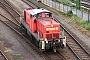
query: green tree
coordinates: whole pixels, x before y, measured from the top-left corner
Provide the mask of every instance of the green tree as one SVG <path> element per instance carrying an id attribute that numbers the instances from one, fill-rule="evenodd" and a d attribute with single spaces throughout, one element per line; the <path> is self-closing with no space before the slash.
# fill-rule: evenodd
<path id="1" fill-rule="evenodd" d="M 81 8 L 81 0 L 75 0 L 76 4 L 76 8 L 80 10 Z"/>

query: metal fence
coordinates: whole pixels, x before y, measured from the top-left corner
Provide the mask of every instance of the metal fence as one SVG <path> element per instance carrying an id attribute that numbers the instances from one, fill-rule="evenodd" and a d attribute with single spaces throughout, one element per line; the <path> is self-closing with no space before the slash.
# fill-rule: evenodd
<path id="1" fill-rule="evenodd" d="M 84 20 L 86 20 L 90 21 L 90 11 L 88 9 L 87 13 L 84 12 L 77 9 L 63 4 L 56 2 L 55 2 L 51 0 L 41 0 L 42 3 L 55 9 L 61 12 L 62 12 L 66 13 L 71 10 L 73 13 L 74 14 L 83 19 Z"/>

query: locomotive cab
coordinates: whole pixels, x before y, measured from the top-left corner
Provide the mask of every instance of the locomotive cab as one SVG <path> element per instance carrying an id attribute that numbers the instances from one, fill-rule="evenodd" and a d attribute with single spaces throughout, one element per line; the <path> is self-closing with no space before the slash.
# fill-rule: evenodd
<path id="1" fill-rule="evenodd" d="M 48 19 L 48 20 L 52 20 L 55 19 L 53 18 L 52 13 L 49 12 L 41 12 L 41 13 L 37 13 L 36 16 L 37 19 L 47 20 Z M 46 18 L 47 18 L 47 19 Z"/>

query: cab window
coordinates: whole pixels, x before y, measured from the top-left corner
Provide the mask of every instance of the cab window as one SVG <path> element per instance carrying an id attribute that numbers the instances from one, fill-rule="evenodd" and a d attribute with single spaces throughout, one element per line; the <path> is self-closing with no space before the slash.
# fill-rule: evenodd
<path id="1" fill-rule="evenodd" d="M 45 17 L 52 17 L 52 14 L 48 12 L 46 12 L 45 15 Z"/>
<path id="2" fill-rule="evenodd" d="M 36 16 L 36 18 L 41 18 L 42 16 L 41 12 L 40 14 L 39 12 Z"/>
<path id="3" fill-rule="evenodd" d="M 34 16 L 30 14 L 30 18 L 32 18 Z"/>

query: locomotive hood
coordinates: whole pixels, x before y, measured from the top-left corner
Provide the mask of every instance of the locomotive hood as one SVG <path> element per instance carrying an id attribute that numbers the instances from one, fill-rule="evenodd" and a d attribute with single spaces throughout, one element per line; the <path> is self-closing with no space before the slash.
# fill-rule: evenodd
<path id="1" fill-rule="evenodd" d="M 60 24 L 55 21 L 51 20 L 40 20 L 40 21 L 43 25 L 47 27 L 51 27 L 53 25 L 57 25 L 58 26 Z"/>
<path id="2" fill-rule="evenodd" d="M 60 37 L 60 24 L 53 20 L 39 20 L 39 21 L 42 26 L 39 27 L 43 30 L 41 30 L 43 33 L 43 38 L 48 38 L 46 39 L 51 40 L 54 36 L 54 38 L 59 39 Z M 43 29 L 42 27 L 43 25 Z"/>

